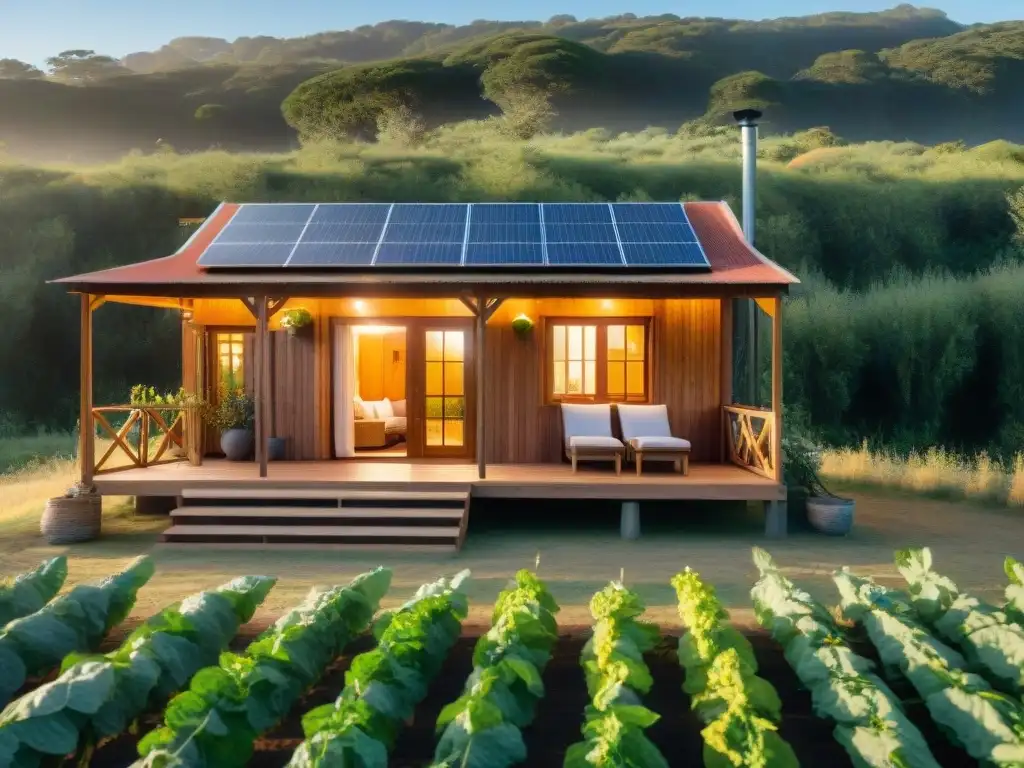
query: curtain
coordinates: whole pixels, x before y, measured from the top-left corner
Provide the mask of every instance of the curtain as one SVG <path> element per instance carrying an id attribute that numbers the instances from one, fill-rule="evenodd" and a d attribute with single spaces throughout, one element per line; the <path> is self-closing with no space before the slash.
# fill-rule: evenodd
<path id="1" fill-rule="evenodd" d="M 335 327 L 333 352 L 334 448 L 336 458 L 346 458 L 355 456 L 354 417 L 353 400 L 356 394 L 355 349 L 356 338 L 351 325 L 339 325 Z"/>

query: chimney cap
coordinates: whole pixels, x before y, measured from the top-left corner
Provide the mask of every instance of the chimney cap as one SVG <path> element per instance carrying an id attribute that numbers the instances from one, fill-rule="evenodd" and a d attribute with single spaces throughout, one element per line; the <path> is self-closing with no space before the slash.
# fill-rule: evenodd
<path id="1" fill-rule="evenodd" d="M 748 108 L 732 112 L 735 121 L 742 126 L 745 125 L 756 125 L 755 121 L 762 117 L 762 112 L 755 109 Z"/>

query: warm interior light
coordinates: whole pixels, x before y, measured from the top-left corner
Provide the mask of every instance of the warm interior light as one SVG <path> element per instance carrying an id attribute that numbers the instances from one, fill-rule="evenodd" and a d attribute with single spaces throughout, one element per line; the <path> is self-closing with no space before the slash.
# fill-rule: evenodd
<path id="1" fill-rule="evenodd" d="M 605 299 L 601 301 L 601 305 L 602 309 L 608 310 L 612 309 L 614 304 L 613 300 L 609 299 Z"/>
<path id="2" fill-rule="evenodd" d="M 356 310 L 361 312 L 365 309 L 366 305 L 365 301 L 361 300 L 354 300 L 354 307 Z"/>
<path id="3" fill-rule="evenodd" d="M 401 326 L 371 325 L 355 325 L 353 328 L 353 335 L 381 335 L 394 332 L 404 332 L 405 328 Z"/>

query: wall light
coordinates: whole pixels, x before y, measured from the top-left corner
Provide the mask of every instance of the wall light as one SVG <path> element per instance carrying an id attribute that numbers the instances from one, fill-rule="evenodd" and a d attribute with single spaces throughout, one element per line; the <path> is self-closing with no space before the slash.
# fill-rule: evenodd
<path id="1" fill-rule="evenodd" d="M 353 305 L 356 310 L 360 312 L 364 311 L 366 306 L 366 302 L 360 299 L 354 301 Z"/>
<path id="2" fill-rule="evenodd" d="M 601 301 L 601 308 L 605 310 L 609 310 L 613 308 L 614 304 L 614 301 L 610 299 L 605 299 Z"/>

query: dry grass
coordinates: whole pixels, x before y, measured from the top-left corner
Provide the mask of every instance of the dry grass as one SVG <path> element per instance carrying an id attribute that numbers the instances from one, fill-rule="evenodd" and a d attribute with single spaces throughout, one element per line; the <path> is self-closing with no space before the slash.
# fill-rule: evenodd
<path id="1" fill-rule="evenodd" d="M 824 452 L 821 471 L 826 479 L 850 485 L 896 489 L 929 495 L 1016 507 L 1024 506 L 1024 454 L 1017 454 L 1011 466 L 1003 466 L 983 453 L 970 460 L 937 448 L 901 456 L 889 452 L 869 450 L 866 442 L 859 448 L 832 449 Z"/>

